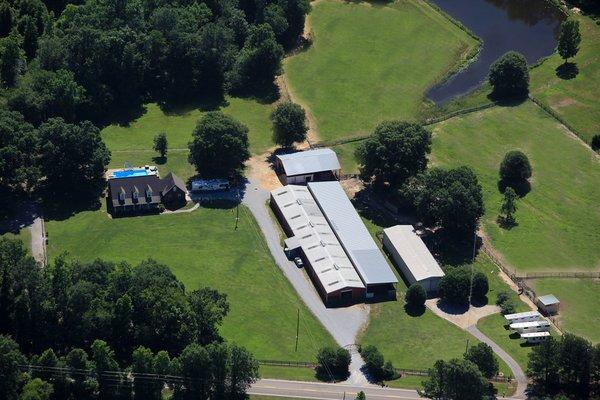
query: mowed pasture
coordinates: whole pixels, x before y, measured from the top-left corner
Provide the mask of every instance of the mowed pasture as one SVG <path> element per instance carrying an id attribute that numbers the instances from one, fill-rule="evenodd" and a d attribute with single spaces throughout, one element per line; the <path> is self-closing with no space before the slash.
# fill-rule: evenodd
<path id="1" fill-rule="evenodd" d="M 493 245 L 499 252 L 508 266 L 521 272 L 545 271 L 592 270 L 600 268 L 600 208 L 597 203 L 600 198 L 600 159 L 577 139 L 570 136 L 559 123 L 530 101 L 514 107 L 496 107 L 445 121 L 433 127 L 432 163 L 450 168 L 466 164 L 475 170 L 483 189 L 486 213 L 482 219 L 482 224 Z M 498 169 L 504 154 L 511 150 L 520 150 L 527 154 L 532 165 L 531 191 L 518 201 L 516 220 L 518 225 L 509 230 L 501 228 L 497 222 L 502 196 L 498 187 Z"/>
<path id="2" fill-rule="evenodd" d="M 595 343 L 600 343 L 600 294 L 600 281 L 591 279 L 539 279 L 532 282 L 538 295 L 553 294 L 561 301 L 559 314 L 558 316 L 559 326 L 562 330 L 576 334 L 585 337 Z"/>
<path id="3" fill-rule="evenodd" d="M 315 120 L 319 137 L 323 140 L 331 140 L 371 131 L 378 122 L 388 119 L 415 120 L 422 110 L 424 103 L 424 94 L 429 87 L 446 76 L 450 70 L 464 62 L 467 55 L 477 46 L 477 42 L 424 2 L 412 0 L 400 0 L 392 3 L 327 1 L 315 2 L 309 18 L 313 42 L 309 49 L 287 59 L 285 63 L 285 72 L 289 87 L 298 101 L 309 109 Z"/>
<path id="4" fill-rule="evenodd" d="M 138 118 L 125 126 L 119 125 L 111 125 L 105 128 L 102 132 L 103 139 L 112 151 L 133 150 L 152 150 L 154 136 L 161 132 L 166 132 L 169 143 L 169 147 L 175 149 L 186 149 L 198 121 L 206 111 L 198 108 L 192 108 L 176 111 L 163 111 L 155 102 L 145 105 L 145 112 Z M 216 109 L 228 115 L 247 126 L 251 152 L 258 154 L 266 151 L 269 147 L 273 146 L 269 116 L 272 108 L 271 104 L 263 104 L 251 99 L 228 97 L 223 105 Z"/>
<path id="5" fill-rule="evenodd" d="M 562 76 L 556 72 L 564 62 L 557 53 L 547 59 L 539 66 L 531 70 L 531 94 L 551 108 L 577 130 L 583 140 L 589 144 L 593 135 L 600 133 L 600 98 L 598 94 L 600 90 L 600 27 L 591 18 L 580 15 L 574 13 L 573 17 L 580 22 L 582 40 L 579 52 L 574 58 L 568 61 L 576 64 L 578 71 L 575 76 Z"/>
<path id="6" fill-rule="evenodd" d="M 169 266 L 175 274 L 185 285 L 187 290 L 208 286 L 227 294 L 230 305 L 230 311 L 220 331 L 227 340 L 245 346 L 259 359 L 295 360 L 308 361 L 314 360 L 319 347 L 334 343 L 331 337 L 309 311 L 273 261 L 259 228 L 249 211 L 241 205 L 239 227 L 235 230 L 235 209 L 201 208 L 190 213 L 110 219 L 103 210 L 80 213 L 64 221 L 48 221 L 46 225 L 49 235 L 49 256 L 51 260 L 66 251 L 69 258 L 88 261 L 98 258 L 117 262 L 123 260 L 135 265 L 144 259 L 153 258 Z M 297 353 L 295 352 L 296 320 L 298 308 L 300 312 L 300 335 Z"/>

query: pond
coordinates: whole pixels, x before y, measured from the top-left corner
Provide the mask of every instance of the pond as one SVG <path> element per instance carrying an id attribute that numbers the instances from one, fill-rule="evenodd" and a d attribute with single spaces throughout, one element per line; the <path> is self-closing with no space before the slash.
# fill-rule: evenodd
<path id="1" fill-rule="evenodd" d="M 430 0 L 443 10 L 467 27 L 476 35 L 483 40 L 483 46 L 477 60 L 441 84 L 433 87 L 426 96 L 435 103 L 442 104 L 456 96 L 465 95 L 483 83 L 487 77 L 490 65 L 503 54 L 508 51 L 513 50 L 520 52 L 525 56 L 529 64 L 534 64 L 540 59 L 553 53 L 556 47 L 561 22 L 564 18 L 561 12 L 546 0 Z"/>

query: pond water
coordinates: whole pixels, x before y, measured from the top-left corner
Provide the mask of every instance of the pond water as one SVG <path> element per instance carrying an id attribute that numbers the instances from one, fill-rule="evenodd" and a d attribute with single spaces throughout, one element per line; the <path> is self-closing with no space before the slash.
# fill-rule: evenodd
<path id="1" fill-rule="evenodd" d="M 490 65 L 503 54 L 508 51 L 513 50 L 520 52 L 525 56 L 529 64 L 534 64 L 540 59 L 553 53 L 556 46 L 560 27 L 563 17 L 558 9 L 545 0 L 431 0 L 439 7 L 464 25 L 483 40 L 483 46 L 477 60 L 442 84 L 434 87 L 428 92 L 427 97 L 436 103 L 441 104 L 454 97 L 466 94 L 479 86 L 487 77 Z"/>

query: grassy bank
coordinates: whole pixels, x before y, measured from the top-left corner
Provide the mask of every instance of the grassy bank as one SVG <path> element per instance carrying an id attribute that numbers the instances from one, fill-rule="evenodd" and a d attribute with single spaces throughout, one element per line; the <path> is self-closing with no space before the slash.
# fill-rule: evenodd
<path id="1" fill-rule="evenodd" d="M 299 360 L 307 361 L 313 360 L 319 347 L 325 344 L 330 344 L 334 341 L 308 310 L 273 261 L 255 221 L 247 209 L 241 206 L 239 229 L 234 230 L 235 216 L 233 209 L 212 209 L 202 208 L 191 213 L 113 219 L 109 219 L 103 211 L 80 213 L 64 221 L 49 221 L 46 225 L 49 232 L 49 255 L 51 260 L 65 250 L 72 258 L 89 261 L 98 257 L 113 261 L 124 260 L 134 264 L 150 257 L 168 265 L 189 290 L 205 286 L 210 286 L 227 294 L 231 309 L 221 329 L 222 335 L 228 340 L 245 346 L 260 359 Z M 301 327 L 298 351 L 294 352 L 297 308 L 301 310 Z"/>
<path id="2" fill-rule="evenodd" d="M 600 240 L 600 208 L 596 205 L 600 195 L 600 163 L 590 150 L 568 135 L 559 124 L 530 101 L 514 107 L 498 107 L 466 115 L 440 123 L 433 128 L 434 135 L 432 157 L 435 164 L 449 166 L 468 165 L 475 170 L 483 189 L 486 213 L 481 221 L 495 248 L 501 252 L 507 264 L 523 272 L 541 270 L 587 270 L 597 268 L 600 258 L 598 247 Z M 519 208 L 516 214 L 517 226 L 509 230 L 501 229 L 496 221 L 502 196 L 498 188 L 498 168 L 506 151 L 518 149 L 527 154 L 532 165 L 531 191 L 517 203 Z"/>
<path id="3" fill-rule="evenodd" d="M 326 140 L 349 136 L 358 132 L 368 132 L 381 120 L 393 118 L 402 119 L 416 119 L 423 105 L 423 96 L 427 89 L 463 61 L 463 57 L 477 45 L 476 41 L 426 4 L 412 0 L 401 0 L 389 4 L 358 2 L 323 1 L 314 5 L 310 17 L 313 39 L 313 47 L 286 60 L 285 69 L 290 87 L 302 103 L 307 105 L 315 118 L 320 138 Z"/>

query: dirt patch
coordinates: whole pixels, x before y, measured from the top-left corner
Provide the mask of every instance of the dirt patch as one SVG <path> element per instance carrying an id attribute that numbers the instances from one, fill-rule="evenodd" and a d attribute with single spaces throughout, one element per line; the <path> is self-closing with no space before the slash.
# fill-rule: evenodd
<path id="1" fill-rule="evenodd" d="M 271 152 L 267 152 L 263 154 L 251 157 L 246 163 L 247 171 L 247 175 L 249 178 L 254 179 L 259 182 L 261 188 L 269 191 L 282 186 L 280 181 L 275 172 L 271 167 L 267 159 L 270 156 Z"/>
<path id="2" fill-rule="evenodd" d="M 350 199 L 353 199 L 357 193 L 364 189 L 364 183 L 362 180 L 355 178 L 350 178 L 352 179 L 348 179 L 340 181 L 340 183 L 342 187 Z"/>
<path id="3" fill-rule="evenodd" d="M 558 101 L 550 103 L 551 108 L 555 109 L 562 108 L 570 106 L 577 104 L 577 101 L 571 98 L 564 98 Z"/>
<path id="4" fill-rule="evenodd" d="M 462 313 L 458 314 L 449 313 L 441 309 L 438 305 L 438 299 L 430 299 L 425 302 L 427 307 L 435 314 L 461 328 L 461 329 L 465 329 L 471 326 L 476 325 L 478 320 L 487 316 L 501 312 L 500 311 L 500 307 L 493 305 L 487 305 L 480 307 L 471 306 L 468 310 Z"/>

